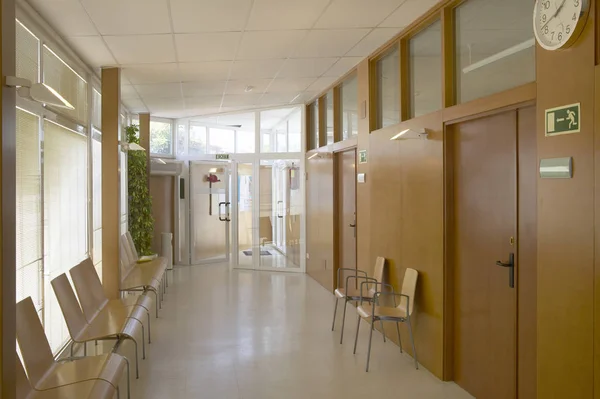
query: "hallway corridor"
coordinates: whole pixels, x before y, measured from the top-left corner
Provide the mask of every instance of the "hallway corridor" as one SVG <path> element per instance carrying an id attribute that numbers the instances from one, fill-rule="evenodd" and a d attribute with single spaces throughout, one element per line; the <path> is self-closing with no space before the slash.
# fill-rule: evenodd
<path id="1" fill-rule="evenodd" d="M 466 399 L 471 397 L 454 384 L 440 382 L 424 369 L 415 370 L 411 358 L 402 355 L 392 342 L 383 343 L 379 334 L 374 334 L 371 369 L 368 374 L 364 371 L 368 329 L 362 328 L 356 357 L 352 355 L 355 313 L 349 306 L 346 329 L 347 337 L 343 345 L 339 345 L 339 327 L 333 334 L 330 330 L 334 297 L 308 276 L 299 274 L 237 271 L 229 271 L 227 265 L 180 267 L 170 274 L 170 287 L 158 320 L 153 318 L 153 343 L 147 347 L 149 357 L 140 363 L 140 378 L 132 383 L 132 397 L 150 399 L 206 398 L 211 399 L 338 399 L 351 399 L 369 397 L 388 397 L 414 399 Z"/>

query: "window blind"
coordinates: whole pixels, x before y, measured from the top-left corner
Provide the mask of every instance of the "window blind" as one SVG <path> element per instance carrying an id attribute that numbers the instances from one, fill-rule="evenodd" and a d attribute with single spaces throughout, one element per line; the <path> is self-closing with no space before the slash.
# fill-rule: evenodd
<path id="1" fill-rule="evenodd" d="M 42 226 L 41 169 L 39 145 L 39 117 L 23 110 L 17 108 L 16 115 L 16 302 L 31 296 L 37 310 L 41 309 L 43 305 L 41 293 L 42 279 Z"/>
<path id="2" fill-rule="evenodd" d="M 92 89 L 92 126 L 101 131 L 102 127 L 101 120 L 102 122 L 102 96 L 96 89 Z"/>
<path id="3" fill-rule="evenodd" d="M 55 108 L 54 111 L 67 116 L 82 124 L 86 124 L 88 119 L 87 82 L 67 64 L 61 59 L 48 47 L 44 44 L 43 49 L 43 78 L 45 83 L 53 88 L 76 108 L 73 110 Z"/>
<path id="4" fill-rule="evenodd" d="M 128 179 L 127 172 L 128 174 L 127 161 L 127 154 L 122 152 L 120 158 L 121 171 L 120 178 L 120 196 L 121 230 L 121 234 L 127 233 L 128 228 Z"/>
<path id="5" fill-rule="evenodd" d="M 102 164 L 102 139 L 101 132 L 96 129 L 92 129 L 92 183 L 93 215 L 92 228 L 93 232 L 92 243 L 92 259 L 101 280 L 102 278 L 102 172 L 101 168 Z"/>
<path id="6" fill-rule="evenodd" d="M 44 121 L 44 242 L 45 246 L 44 261 L 46 278 L 44 282 L 45 296 L 45 307 L 44 318 L 46 333 L 54 352 L 68 340 L 68 332 L 59 306 L 50 284 L 51 280 L 60 274 L 66 272 L 86 258 L 88 251 L 87 244 L 88 230 L 88 187 L 87 138 L 66 128 L 48 121 Z"/>
<path id="7" fill-rule="evenodd" d="M 17 19 L 16 24 L 16 76 L 27 79 L 36 84 L 39 80 L 39 52 L 40 40 L 20 22 Z"/>

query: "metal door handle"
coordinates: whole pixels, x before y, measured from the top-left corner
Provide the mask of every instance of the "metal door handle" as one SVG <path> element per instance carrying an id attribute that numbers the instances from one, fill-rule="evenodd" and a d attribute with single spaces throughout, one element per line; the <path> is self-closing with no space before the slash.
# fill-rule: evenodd
<path id="1" fill-rule="evenodd" d="M 230 221 L 228 217 L 227 216 L 227 211 L 224 213 L 221 212 L 221 206 L 225 205 L 226 208 L 227 206 L 227 202 L 221 202 L 218 204 L 219 212 L 219 221 L 225 222 Z M 222 216 L 220 216 L 224 214 L 226 215 L 224 219 Z"/>
<path id="2" fill-rule="evenodd" d="M 226 222 L 230 222 L 231 221 L 230 216 L 231 212 L 230 211 L 231 202 L 227 202 L 225 203 L 226 211 Z"/>
<path id="3" fill-rule="evenodd" d="M 356 224 L 352 223 L 348 225 L 350 226 L 349 227 L 355 228 L 356 226 Z"/>
<path id="4" fill-rule="evenodd" d="M 283 201 L 278 201 L 277 204 L 278 212 L 279 210 L 279 204 L 283 205 Z M 280 216 L 279 211 L 277 217 L 281 219 L 283 219 L 283 214 L 281 214 Z M 283 206 L 281 208 L 283 211 Z"/>
<path id="5" fill-rule="evenodd" d="M 505 263 L 501 261 L 497 261 L 496 264 L 497 266 L 509 268 L 509 286 L 510 288 L 514 288 L 514 253 L 510 253 L 509 256 L 509 262 Z"/>

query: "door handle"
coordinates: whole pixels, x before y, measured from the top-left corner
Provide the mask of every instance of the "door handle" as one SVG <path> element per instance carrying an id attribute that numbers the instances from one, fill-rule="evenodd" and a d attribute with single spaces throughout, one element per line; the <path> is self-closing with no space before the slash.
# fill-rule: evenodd
<path id="1" fill-rule="evenodd" d="M 283 201 L 277 201 L 277 204 L 278 212 L 280 208 L 282 212 L 282 214 L 279 214 L 279 211 L 277 217 L 281 219 L 283 219 Z M 279 206 L 281 203 L 281 209 Z"/>
<path id="2" fill-rule="evenodd" d="M 351 223 L 350 222 L 349 227 L 355 228 L 356 226 L 356 224 L 355 223 Z"/>
<path id="3" fill-rule="evenodd" d="M 227 211 L 224 213 L 221 212 L 221 208 L 224 204 L 227 209 L 227 203 L 228 202 L 221 202 L 218 204 L 219 214 L 219 221 L 225 222 L 229 221 L 229 218 L 227 216 Z M 223 214 L 226 215 L 224 219 L 222 216 Z"/>
<path id="4" fill-rule="evenodd" d="M 514 288 L 514 253 L 510 253 L 509 256 L 509 262 L 505 263 L 501 261 L 497 261 L 496 264 L 497 266 L 509 268 L 509 286 L 510 288 Z"/>
<path id="5" fill-rule="evenodd" d="M 231 213 L 230 210 L 231 202 L 226 202 L 225 204 L 226 214 L 226 218 L 225 220 L 226 222 L 230 222 L 231 221 L 230 217 Z"/>

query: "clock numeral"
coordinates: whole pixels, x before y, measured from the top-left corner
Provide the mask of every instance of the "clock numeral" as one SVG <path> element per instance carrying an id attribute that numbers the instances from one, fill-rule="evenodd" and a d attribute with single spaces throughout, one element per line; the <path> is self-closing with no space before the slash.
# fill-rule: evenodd
<path id="1" fill-rule="evenodd" d="M 577 13 L 574 13 L 573 18 L 572 16 L 572 21 L 577 21 Z"/>
<path id="2" fill-rule="evenodd" d="M 553 32 L 555 31 L 551 32 L 551 40 L 555 40 L 554 39 L 555 32 Z"/>
<path id="3" fill-rule="evenodd" d="M 545 23 L 547 19 L 547 15 L 545 14 L 543 14 L 541 18 L 541 20 L 544 24 Z"/>
<path id="4" fill-rule="evenodd" d="M 566 34 L 570 34 L 571 32 L 571 25 L 567 25 L 566 30 Z"/>
<path id="5" fill-rule="evenodd" d="M 545 1 L 543 4 L 543 5 L 545 9 L 549 9 L 550 7 L 550 1 Z"/>
<path id="6" fill-rule="evenodd" d="M 574 5 L 575 7 L 579 7 L 580 5 L 580 0 L 574 0 Z"/>
<path id="7" fill-rule="evenodd" d="M 550 27 L 546 26 L 544 28 L 544 34 L 546 34 L 546 36 L 549 32 L 549 28 Z"/>
<path id="8" fill-rule="evenodd" d="M 560 32 L 557 37 L 560 43 L 561 41 L 562 43 L 563 37 L 563 36 L 562 32 Z"/>

